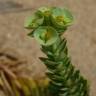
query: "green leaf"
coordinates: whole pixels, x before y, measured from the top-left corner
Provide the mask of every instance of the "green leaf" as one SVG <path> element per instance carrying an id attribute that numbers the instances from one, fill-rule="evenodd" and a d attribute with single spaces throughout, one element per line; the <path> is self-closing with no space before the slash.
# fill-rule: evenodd
<path id="1" fill-rule="evenodd" d="M 51 22 L 50 18 L 51 14 L 51 8 L 47 7 L 42 7 L 37 10 L 37 14 L 44 16 L 44 20 L 43 25 L 45 26 L 49 25 L 47 26 L 51 25 Z"/>
<path id="2" fill-rule="evenodd" d="M 33 37 L 35 36 L 33 36 L 34 32 L 33 29 L 31 32 L 27 34 L 28 36 Z"/>
<path id="3" fill-rule="evenodd" d="M 39 26 L 43 24 L 43 20 L 44 20 L 43 16 L 37 15 L 38 14 L 34 14 L 31 16 L 27 18 L 29 19 L 26 19 L 25 24 L 24 23 L 25 28 L 29 29 L 33 29 L 38 27 Z"/>
<path id="4" fill-rule="evenodd" d="M 37 28 L 34 32 L 34 36 L 37 41 L 41 44 L 45 46 L 47 46 L 51 45 L 56 42 L 56 41 L 58 37 L 57 31 L 53 28 L 49 26 L 44 26 Z"/>
<path id="5" fill-rule="evenodd" d="M 70 25 L 72 24 L 73 18 L 72 14 L 66 9 L 62 8 L 59 8 L 53 7 L 51 11 L 52 11 L 52 19 L 51 17 L 52 23 L 53 25 L 58 28 L 65 28 Z"/>

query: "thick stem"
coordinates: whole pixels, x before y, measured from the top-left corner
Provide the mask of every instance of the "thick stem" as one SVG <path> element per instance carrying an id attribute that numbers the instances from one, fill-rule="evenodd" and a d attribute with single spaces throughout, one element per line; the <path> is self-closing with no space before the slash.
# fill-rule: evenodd
<path id="1" fill-rule="evenodd" d="M 44 63 L 47 66 L 48 72 L 46 72 L 46 74 L 50 79 L 51 81 L 50 82 L 49 89 L 53 95 L 58 96 L 88 96 L 88 89 L 87 80 L 84 79 L 80 74 L 79 70 L 75 70 L 74 67 L 71 62 L 70 58 L 68 56 L 68 51 L 66 43 L 67 43 L 66 39 L 61 39 L 61 36 L 56 43 L 50 46 L 42 46 L 42 50 L 47 56 L 47 58 L 40 58 Z"/>

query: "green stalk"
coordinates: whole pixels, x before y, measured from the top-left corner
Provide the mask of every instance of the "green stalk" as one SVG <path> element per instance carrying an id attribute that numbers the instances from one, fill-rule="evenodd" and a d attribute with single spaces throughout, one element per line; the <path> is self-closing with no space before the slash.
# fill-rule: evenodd
<path id="1" fill-rule="evenodd" d="M 79 70 L 75 69 L 75 68 L 71 62 L 70 58 L 68 54 L 67 42 L 66 38 L 62 39 L 62 35 L 68 27 L 72 24 L 73 20 L 73 17 L 70 11 L 64 8 L 52 7 L 42 7 L 37 10 L 37 18 L 39 13 L 43 18 L 42 22 L 33 22 L 35 20 L 31 19 L 31 21 L 35 24 L 40 24 L 33 30 L 33 34 L 31 31 L 30 36 L 34 35 L 33 36 L 42 46 L 42 50 L 46 55 L 48 57 L 40 57 L 41 61 L 43 61 L 46 66 L 48 70 L 46 73 L 47 76 L 50 80 L 48 87 L 49 91 L 52 96 L 89 96 L 89 87 L 86 79 L 84 79 L 82 75 L 81 75 Z M 28 24 L 27 22 L 27 27 L 32 29 L 33 26 L 28 26 L 31 25 L 32 25 L 30 21 Z M 50 32 L 50 37 L 49 35 Z"/>
<path id="2" fill-rule="evenodd" d="M 80 74 L 79 70 L 76 70 L 72 64 L 70 59 L 68 55 L 68 51 L 66 43 L 67 43 L 66 39 L 61 39 L 61 36 L 56 43 L 50 46 L 42 46 L 42 50 L 47 56 L 47 58 L 42 57 L 40 58 L 44 63 L 46 66 L 48 70 L 48 72 L 46 72 L 46 74 L 50 79 L 51 80 L 49 85 L 49 89 L 51 93 L 52 94 L 56 96 L 89 96 L 88 93 L 88 87 L 87 80 L 83 78 Z"/>

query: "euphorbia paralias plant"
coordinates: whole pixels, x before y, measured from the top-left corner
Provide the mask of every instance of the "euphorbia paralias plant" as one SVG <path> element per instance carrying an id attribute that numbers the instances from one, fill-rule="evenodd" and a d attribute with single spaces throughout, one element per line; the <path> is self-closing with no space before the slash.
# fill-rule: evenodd
<path id="1" fill-rule="evenodd" d="M 66 9 L 65 8 L 51 7 L 42 7 L 38 9 L 34 14 L 36 16 L 33 20 L 33 18 L 29 18 L 31 19 L 26 21 L 28 21 L 25 25 L 26 28 L 32 29 L 32 30 L 29 34 L 29 36 L 31 36 L 37 40 L 40 44 L 42 48 L 41 48 L 44 53 L 45 53 L 47 57 L 40 57 L 41 61 L 43 61 L 47 68 L 48 69 L 46 73 L 47 76 L 50 80 L 49 85 L 49 89 L 51 94 L 57 96 L 89 96 L 88 91 L 88 87 L 87 80 L 86 80 L 80 75 L 80 71 L 79 70 L 75 70 L 68 55 L 68 51 L 66 43 L 67 43 L 67 40 L 65 38 L 63 39 L 62 35 L 66 30 L 72 23 L 73 21 L 73 17 L 71 13 Z"/>
<path id="2" fill-rule="evenodd" d="M 32 79 L 34 78 L 28 77 L 30 78 L 22 77 L 18 76 L 17 72 L 14 72 L 12 68 L 9 64 L 8 67 L 8 69 L 4 64 L 3 67 L 0 63 L 0 87 L 7 96 L 89 96 L 89 87 L 86 79 L 84 79 L 81 75 L 79 70 L 75 69 L 76 68 L 72 65 L 71 60 L 68 53 L 68 49 L 66 43 L 67 45 L 67 40 L 63 37 L 64 35 L 63 34 L 72 23 L 73 21 L 73 17 L 71 13 L 66 9 L 65 8 L 51 7 L 42 7 L 36 10 L 32 16 L 28 17 L 28 18 L 25 23 L 25 28 L 29 29 L 30 31 L 28 35 L 29 36 L 36 39 L 39 44 L 41 45 L 41 49 L 46 55 L 46 57 L 40 57 L 40 59 L 45 65 L 47 69 L 46 74 L 46 78 L 37 80 Z M 15 70 L 18 71 L 18 68 L 15 67 Z"/>

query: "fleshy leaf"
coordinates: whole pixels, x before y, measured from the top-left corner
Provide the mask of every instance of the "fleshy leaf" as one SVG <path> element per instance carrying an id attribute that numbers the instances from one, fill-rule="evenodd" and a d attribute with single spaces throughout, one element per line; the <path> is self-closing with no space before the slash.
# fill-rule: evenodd
<path id="1" fill-rule="evenodd" d="M 27 19 L 26 18 L 25 25 L 24 24 L 25 28 L 32 29 L 36 28 L 41 25 L 43 24 L 43 20 L 44 20 L 43 16 L 42 16 L 35 14 L 31 16 Z"/>
<path id="2" fill-rule="evenodd" d="M 66 9 L 62 8 L 59 8 L 53 7 L 51 11 L 52 11 L 52 18 L 51 19 L 54 26 L 58 28 L 64 28 L 72 24 L 73 18 L 72 14 Z"/>
<path id="3" fill-rule="evenodd" d="M 31 32 L 27 34 L 28 36 L 33 37 L 34 37 L 33 34 L 34 34 L 34 30 L 31 31 Z"/>
<path id="4" fill-rule="evenodd" d="M 53 28 L 49 26 L 45 26 L 47 27 L 43 26 L 38 28 L 34 31 L 34 36 L 37 41 L 41 44 L 47 46 L 53 44 L 55 41 L 56 43 L 56 41 L 58 37 L 57 31 Z"/>
<path id="5" fill-rule="evenodd" d="M 44 17 L 44 20 L 43 25 L 46 26 L 51 25 L 50 19 L 51 13 L 51 8 L 47 7 L 42 7 L 37 10 L 37 14 L 38 14 Z"/>

